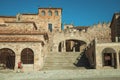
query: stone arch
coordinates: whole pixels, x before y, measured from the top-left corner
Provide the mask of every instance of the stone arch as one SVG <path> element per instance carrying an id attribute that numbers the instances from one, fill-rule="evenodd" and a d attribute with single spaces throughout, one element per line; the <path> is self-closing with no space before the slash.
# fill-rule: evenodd
<path id="1" fill-rule="evenodd" d="M 112 48 L 106 47 L 108 48 L 104 48 L 102 51 L 102 57 L 103 67 L 106 66 L 112 67 L 116 68 L 117 66 L 116 57 L 117 57 L 116 53 L 117 54 L 115 50 Z"/>
<path id="2" fill-rule="evenodd" d="M 87 37 L 88 35 L 85 32 L 81 32 L 81 33 L 77 31 L 72 30 L 72 32 L 69 32 L 69 31 L 68 32 L 66 31 L 61 32 L 60 33 L 58 32 L 58 33 L 54 34 L 54 36 L 52 40 L 53 40 L 53 45 L 50 46 L 52 47 L 52 51 L 58 52 L 58 49 L 60 42 L 65 41 L 65 40 L 69 40 L 69 39 L 81 40 L 81 41 L 84 41 L 88 46 L 89 44 L 93 39 L 90 38 L 90 36 L 89 37 Z M 85 34 L 85 35 L 84 35 Z M 86 35 L 86 36 L 85 36 Z"/>
<path id="3" fill-rule="evenodd" d="M 32 49 L 28 48 L 24 48 L 21 53 L 21 60 L 23 63 L 24 64 L 34 64 L 34 53 Z"/>
<path id="4" fill-rule="evenodd" d="M 14 51 L 8 48 L 3 48 L 1 49 L 0 50 L 0 64 L 3 65 L 2 67 L 10 69 L 14 69 L 15 65 L 15 55 Z"/>
<path id="5" fill-rule="evenodd" d="M 58 52 L 83 52 L 83 50 L 84 50 L 86 46 L 86 42 L 78 39 L 66 39 L 66 40 L 59 42 L 58 47 Z"/>
<path id="6" fill-rule="evenodd" d="M 119 61 L 119 65 L 120 63 L 120 49 L 118 53 Z"/>

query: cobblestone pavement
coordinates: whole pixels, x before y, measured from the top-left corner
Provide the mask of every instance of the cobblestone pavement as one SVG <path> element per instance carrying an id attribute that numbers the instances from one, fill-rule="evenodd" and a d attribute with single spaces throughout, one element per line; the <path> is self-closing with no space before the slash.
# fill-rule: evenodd
<path id="1" fill-rule="evenodd" d="M 0 71 L 0 80 L 120 80 L 120 70 L 115 69 L 111 69 L 110 71 L 110 69 L 104 70 L 97 70 L 91 69 L 93 70 L 49 70 L 45 71 L 45 70 L 43 71 L 31 72 L 17 73 L 13 71 L 8 70 L 4 71 Z"/>

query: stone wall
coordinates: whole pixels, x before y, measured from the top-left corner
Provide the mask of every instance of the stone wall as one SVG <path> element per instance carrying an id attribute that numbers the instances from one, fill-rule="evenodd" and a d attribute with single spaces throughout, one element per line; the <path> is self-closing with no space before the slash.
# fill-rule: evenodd
<path id="1" fill-rule="evenodd" d="M 95 68 L 96 64 L 96 60 L 95 47 L 95 40 L 94 40 L 86 47 L 85 52 L 85 53 L 89 61 L 90 65 L 91 68 Z"/>
<path id="2" fill-rule="evenodd" d="M 100 24 L 95 25 L 92 27 L 90 27 L 86 30 L 78 31 L 80 30 L 72 29 L 65 29 L 64 31 L 58 32 L 53 32 L 53 37 L 51 38 L 53 43 L 52 42 L 52 46 L 50 47 L 56 48 L 54 47 L 59 47 L 58 46 L 61 41 L 69 40 L 70 39 L 74 39 L 83 41 L 87 43 L 87 45 L 91 43 L 90 42 L 94 40 L 96 37 L 99 43 L 103 42 L 101 43 L 110 42 L 111 42 L 111 31 L 109 26 L 110 24 L 111 23 L 105 24 L 106 23 L 102 24 L 98 23 Z M 57 48 L 56 49 L 55 51 L 57 51 Z"/>
<path id="3" fill-rule="evenodd" d="M 16 17 L 14 16 L 0 16 L 0 23 L 5 23 L 5 21 L 16 21 Z"/>
<path id="4" fill-rule="evenodd" d="M 43 65 L 43 61 L 42 52 L 41 52 L 43 48 L 40 42 L 0 42 L 0 46 L 1 44 L 0 49 L 4 48 L 8 48 L 14 51 L 15 55 L 15 70 L 17 70 L 17 66 L 18 68 L 17 64 L 20 60 L 21 56 L 21 51 L 25 48 L 29 48 L 33 50 L 34 54 L 34 64 L 23 64 L 23 67 L 24 71 L 29 71 L 36 70 L 37 71 L 42 69 Z"/>
<path id="5" fill-rule="evenodd" d="M 20 18 L 22 18 L 20 20 L 24 22 L 25 21 L 31 21 L 35 22 L 36 25 L 39 31 L 40 30 L 49 31 L 48 28 L 48 24 L 52 24 L 53 30 L 56 30 L 61 31 L 61 19 L 62 13 L 61 15 L 62 11 L 63 10 L 56 8 L 42 8 L 38 10 L 40 12 L 37 14 L 22 14 Z M 52 15 L 50 16 L 48 15 L 48 11 L 52 11 Z M 40 13 L 43 11 L 45 11 L 45 15 L 44 16 Z M 55 15 L 55 11 L 58 11 L 58 16 Z"/>
<path id="6" fill-rule="evenodd" d="M 116 54 L 116 60 L 117 68 L 119 69 L 120 68 L 119 63 L 120 65 L 119 60 L 120 56 L 119 58 L 120 52 L 120 43 L 97 43 L 96 46 L 96 52 L 95 50 L 96 56 L 96 69 L 100 69 L 103 68 L 103 63 L 102 59 L 103 59 L 102 53 L 105 48 L 110 48 L 114 50 L 115 50 L 116 53 L 113 54 Z"/>

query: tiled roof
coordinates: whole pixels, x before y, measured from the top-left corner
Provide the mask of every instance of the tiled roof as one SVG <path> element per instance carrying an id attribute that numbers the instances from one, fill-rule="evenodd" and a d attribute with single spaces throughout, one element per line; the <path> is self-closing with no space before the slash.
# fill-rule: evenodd
<path id="1" fill-rule="evenodd" d="M 45 43 L 41 40 L 32 38 L 20 37 L 0 37 L 0 42 L 40 42 L 43 46 L 44 44 Z"/>
<path id="2" fill-rule="evenodd" d="M 36 30 L 37 28 L 37 27 L 35 23 L 36 22 L 30 21 L 21 22 L 9 21 L 5 21 L 5 23 L 17 23 L 15 24 L 19 23 L 17 24 L 22 23 L 32 23 L 34 26 Z"/>
<path id="3" fill-rule="evenodd" d="M 0 37 L 0 42 L 44 42 L 41 40 L 32 38 L 20 37 Z"/>

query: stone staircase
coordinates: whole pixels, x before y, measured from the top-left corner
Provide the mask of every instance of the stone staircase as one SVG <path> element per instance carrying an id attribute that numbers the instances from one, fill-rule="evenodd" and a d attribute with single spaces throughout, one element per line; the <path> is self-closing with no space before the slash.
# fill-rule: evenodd
<path id="1" fill-rule="evenodd" d="M 82 58 L 83 54 L 84 53 L 76 52 L 64 52 L 60 53 L 50 52 L 47 56 L 45 60 L 43 70 L 47 70 L 58 69 L 77 69 L 81 67 L 85 67 L 84 66 L 80 66 L 80 64 L 76 64 L 80 62 L 78 61 Z M 84 56 L 82 60 L 84 60 L 79 63 L 83 64 L 86 63 L 86 59 L 85 61 Z"/>

